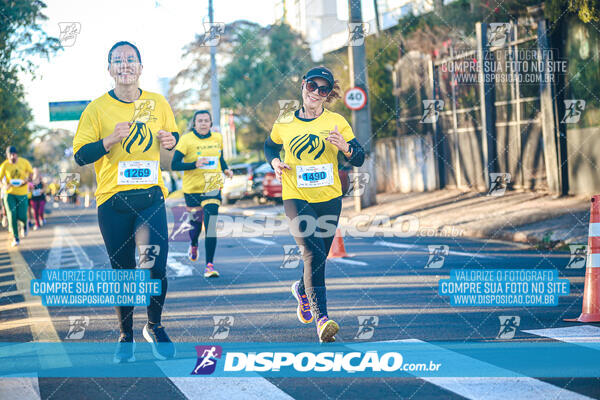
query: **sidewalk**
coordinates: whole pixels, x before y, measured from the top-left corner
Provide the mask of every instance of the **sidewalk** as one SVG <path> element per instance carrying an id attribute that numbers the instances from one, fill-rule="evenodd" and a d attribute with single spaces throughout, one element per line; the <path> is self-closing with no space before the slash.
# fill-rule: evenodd
<path id="1" fill-rule="evenodd" d="M 515 191 L 507 192 L 502 196 L 487 196 L 483 193 L 458 190 L 438 190 L 438 191 L 419 193 L 382 193 L 377 195 L 378 204 L 358 212 L 354 211 L 354 198 L 348 197 L 343 198 L 342 217 L 350 219 L 359 215 L 388 218 L 392 223 L 397 218 L 403 216 L 417 217 L 419 223 L 417 236 L 455 236 L 497 239 L 524 243 L 545 248 L 554 248 L 569 244 L 587 244 L 589 220 L 590 196 L 573 196 L 557 198 L 546 193 Z M 236 204 L 229 206 L 222 206 L 220 212 L 224 214 L 244 216 L 268 216 L 278 218 L 284 218 L 283 206 L 279 205 L 256 205 Z M 167 201 L 168 206 L 184 205 L 183 200 Z"/>
<path id="2" fill-rule="evenodd" d="M 483 193 L 457 190 L 440 190 L 426 193 L 383 193 L 377 195 L 377 205 L 365 209 L 360 212 L 354 211 L 354 198 L 344 198 L 342 215 L 350 218 L 357 215 L 385 215 L 392 220 L 400 216 L 410 215 L 419 218 L 419 234 L 423 236 L 442 236 L 457 235 L 471 237 L 481 237 L 521 242 L 544 247 L 555 247 L 572 243 L 587 243 L 590 201 L 589 196 L 565 197 L 557 198 L 546 193 L 518 192 L 507 192 L 502 196 L 487 196 Z"/>

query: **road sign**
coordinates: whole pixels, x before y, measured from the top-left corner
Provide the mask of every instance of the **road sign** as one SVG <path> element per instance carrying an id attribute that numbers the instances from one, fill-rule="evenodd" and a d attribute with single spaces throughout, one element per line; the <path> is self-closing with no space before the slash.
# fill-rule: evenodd
<path id="1" fill-rule="evenodd" d="M 83 111 L 90 101 L 68 101 L 66 102 L 49 102 L 50 121 L 62 121 L 79 120 Z"/>
<path id="2" fill-rule="evenodd" d="M 367 97 L 366 93 L 362 88 L 358 87 L 354 87 L 347 90 L 344 95 L 344 102 L 347 107 L 351 110 L 355 111 L 360 110 L 365 106 L 367 101 Z"/>

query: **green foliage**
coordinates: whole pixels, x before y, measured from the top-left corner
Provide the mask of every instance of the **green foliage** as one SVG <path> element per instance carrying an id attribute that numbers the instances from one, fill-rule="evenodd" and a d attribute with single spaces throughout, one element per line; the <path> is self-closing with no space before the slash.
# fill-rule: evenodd
<path id="1" fill-rule="evenodd" d="M 577 14 L 578 18 L 585 23 L 596 22 L 600 21 L 600 5 L 598 0 L 546 0 L 545 14 L 553 24 L 564 18 L 563 17 L 569 13 Z"/>
<path id="2" fill-rule="evenodd" d="M 299 36 L 290 30 L 287 24 L 269 26 L 267 29 L 249 26 L 240 31 L 232 52 L 235 56 L 225 67 L 220 81 L 222 106 L 233 109 L 237 116 L 236 121 L 238 145 L 241 151 L 261 150 L 263 143 L 279 113 L 279 100 L 299 100 L 301 76 L 311 64 L 309 49 Z"/>
<path id="3" fill-rule="evenodd" d="M 41 10 L 47 6 L 42 1 L 34 0 L 24 0 L 22 1 L 0 1 L 0 54 L 0 149 L 3 155 L 6 145 L 14 145 L 22 154 L 26 155 L 30 136 L 32 132 L 28 125 L 32 120 L 31 110 L 24 100 L 25 95 L 23 87 L 18 79 L 18 73 L 24 73 L 35 74 L 35 66 L 30 57 L 35 56 L 48 57 L 61 47 L 58 39 L 49 37 L 37 23 L 46 19 Z"/>
<path id="4" fill-rule="evenodd" d="M 395 100 L 392 92 L 393 88 L 392 76 L 393 64 L 397 61 L 399 52 L 399 42 L 390 34 L 383 32 L 379 37 L 373 36 L 368 38 L 366 42 L 366 48 L 368 69 L 369 89 L 369 93 L 373 136 L 380 137 L 387 137 L 395 135 L 396 128 L 395 113 Z"/>

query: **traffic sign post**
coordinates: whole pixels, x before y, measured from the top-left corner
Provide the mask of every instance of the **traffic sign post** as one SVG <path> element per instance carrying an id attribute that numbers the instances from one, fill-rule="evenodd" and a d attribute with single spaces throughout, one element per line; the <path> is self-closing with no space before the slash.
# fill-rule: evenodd
<path id="1" fill-rule="evenodd" d="M 362 88 L 358 87 L 354 87 L 347 90 L 344 95 L 344 102 L 347 107 L 351 110 L 356 111 L 360 110 L 366 106 L 367 100 L 367 93 Z"/>
<path id="2" fill-rule="evenodd" d="M 344 96 L 346 104 L 352 111 L 352 125 L 355 135 L 365 152 L 365 160 L 363 166 L 354 168 L 354 172 L 362 176 L 370 177 L 361 194 L 355 197 L 355 210 L 360 211 L 364 208 L 376 204 L 376 175 L 375 154 L 372 150 L 372 134 L 370 108 L 367 104 L 368 81 L 365 46 L 364 29 L 357 29 L 356 27 L 363 26 L 361 6 L 361 1 L 348 0 L 349 13 L 349 32 L 354 32 L 352 37 L 357 41 L 348 46 L 350 69 L 350 84 L 352 88 Z M 355 105 L 360 108 L 351 109 Z M 353 25 L 354 30 L 350 29 Z"/>

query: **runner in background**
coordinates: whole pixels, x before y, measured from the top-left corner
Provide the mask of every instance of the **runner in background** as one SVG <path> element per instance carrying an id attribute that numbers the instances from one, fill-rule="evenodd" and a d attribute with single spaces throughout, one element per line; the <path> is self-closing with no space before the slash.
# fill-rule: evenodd
<path id="1" fill-rule="evenodd" d="M 32 197 L 33 186 L 32 182 L 28 182 L 27 186 L 28 192 L 27 191 L 28 211 L 28 228 L 31 228 L 30 229 L 34 227 L 34 223 L 33 222 L 35 218 L 34 219 L 34 214 L 33 205 L 31 201 Z"/>
<path id="2" fill-rule="evenodd" d="M 6 189 L 5 185 L 0 182 L 0 208 L 1 224 L 3 228 L 7 228 L 8 224 L 7 216 L 4 204 L 5 200 L 6 193 Z"/>
<path id="3" fill-rule="evenodd" d="M 6 150 L 6 155 L 7 159 L 0 165 L 0 182 L 4 182 L 6 193 L 4 200 L 9 229 L 13 236 L 11 246 L 15 247 L 20 243 L 19 234 L 19 222 L 21 222 L 21 234 L 24 238 L 27 234 L 28 228 L 27 220 L 28 204 L 27 194 L 28 190 L 27 185 L 31 178 L 32 170 L 31 164 L 25 159 L 18 156 L 15 146 L 9 146 Z"/>
<path id="4" fill-rule="evenodd" d="M 333 342 L 340 326 L 328 318 L 325 279 L 326 260 L 336 231 L 342 204 L 342 195 L 338 167 L 338 155 L 340 151 L 352 166 L 360 166 L 364 161 L 364 151 L 356 139 L 348 122 L 340 115 L 324 108 L 324 103 L 340 97 L 338 93 L 339 87 L 330 70 L 324 67 L 317 67 L 308 71 L 301 82 L 302 108 L 296 110 L 292 119 L 275 123 L 264 147 L 265 156 L 283 185 L 282 196 L 286 215 L 290 220 L 290 228 L 297 244 L 303 248 L 304 271 L 300 280 L 292 285 L 292 292 L 298 303 L 297 314 L 301 323 L 309 323 L 316 318 L 318 339 L 322 342 Z M 279 159 L 282 148 L 285 153 L 285 161 Z"/>
<path id="5" fill-rule="evenodd" d="M 144 91 L 139 88 L 139 80 L 142 70 L 141 56 L 136 46 L 128 42 L 118 42 L 108 52 L 108 71 L 115 81 L 115 88 L 90 103 L 83 112 L 73 143 L 74 157 L 79 166 L 94 163 L 97 182 L 96 198 L 99 225 L 113 269 L 136 269 L 136 244 L 140 254 L 150 253 L 150 248 L 156 256 L 150 269 L 152 279 L 161 280 L 162 293 L 152 297 L 147 308 L 148 321 L 142 331 L 144 338 L 151 343 L 155 357 L 161 359 L 175 357 L 175 348 L 161 323 L 161 318 L 167 289 L 166 266 L 168 251 L 167 219 L 164 200 L 167 194 L 160 168 L 160 148 L 171 150 L 176 146 L 178 138 L 177 128 L 171 107 L 162 95 Z M 120 333 L 114 362 L 127 362 L 135 360 L 134 353 L 133 318 L 134 306 L 116 306 Z"/>
<path id="6" fill-rule="evenodd" d="M 34 230 L 38 229 L 44 225 L 44 213 L 45 205 L 46 201 L 45 196 L 46 187 L 43 181 L 40 173 L 38 168 L 33 168 L 33 173 L 31 185 L 32 185 L 31 192 L 32 195 L 30 201 L 30 205 L 33 210 L 33 219 L 35 222 Z"/>
<path id="7" fill-rule="evenodd" d="M 201 110 L 196 112 L 190 122 L 191 132 L 184 134 L 176 148 L 171 167 L 175 171 L 184 171 L 183 184 L 183 190 L 187 209 L 191 216 L 190 221 L 192 228 L 189 232 L 191 242 L 188 253 L 189 259 L 194 262 L 198 260 L 198 238 L 204 224 L 205 236 L 205 255 L 206 265 L 204 273 L 204 278 L 219 277 L 218 271 L 214 269 L 214 257 L 217 241 L 217 224 L 218 210 L 222 200 L 221 191 L 223 184 L 222 173 L 231 179 L 233 172 L 229 170 L 223 155 L 223 142 L 222 135 L 217 132 L 211 132 L 212 120 L 210 112 L 205 110 Z"/>

